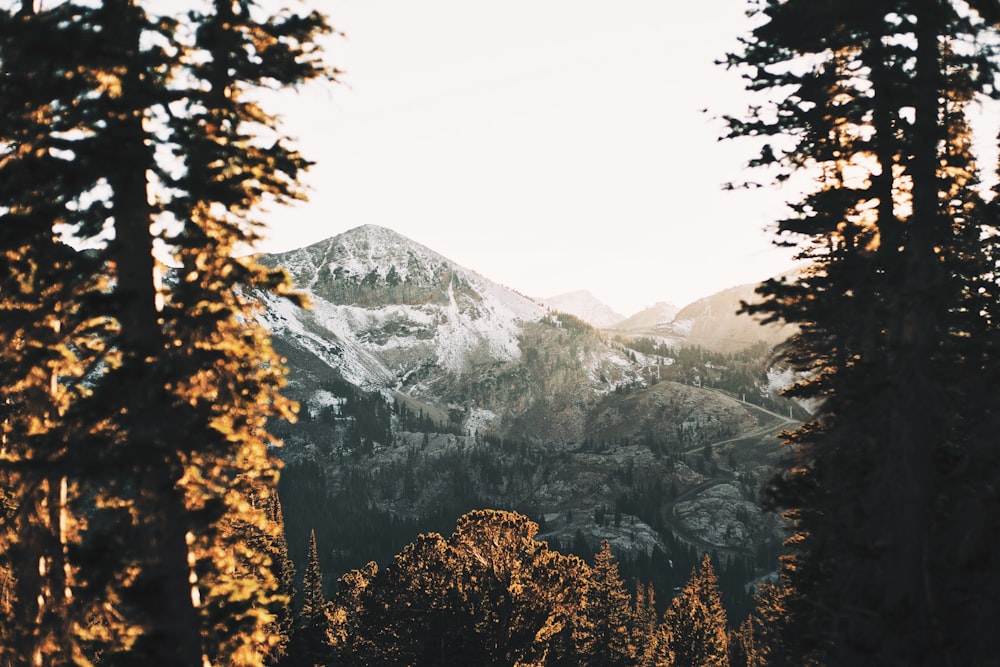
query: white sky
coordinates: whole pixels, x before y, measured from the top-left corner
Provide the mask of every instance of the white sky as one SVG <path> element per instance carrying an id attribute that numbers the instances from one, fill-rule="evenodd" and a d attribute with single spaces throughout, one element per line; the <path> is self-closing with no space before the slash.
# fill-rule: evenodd
<path id="1" fill-rule="evenodd" d="M 717 113 L 742 111 L 740 79 L 714 64 L 745 27 L 744 0 L 504 0 L 317 0 L 345 36 L 331 42 L 330 60 L 345 72 L 343 84 L 294 96 L 284 112 L 287 128 L 316 163 L 307 179 L 313 190 L 309 203 L 273 214 L 271 238 L 260 249 L 274 251 L 297 248 L 367 223 L 388 227 L 495 281 L 537 298 L 585 288 L 626 316 L 660 300 L 681 305 L 729 286 L 760 280 L 790 267 L 790 252 L 774 249 L 764 228 L 781 208 L 773 194 L 722 192 L 721 183 L 738 178 L 749 147 L 716 142 L 719 124 L 698 110 L 707 107 Z"/>
<path id="2" fill-rule="evenodd" d="M 388 227 L 497 282 L 537 298 L 585 288 L 626 316 L 660 300 L 680 306 L 729 286 L 761 280 L 792 267 L 791 251 L 774 248 L 768 228 L 794 193 L 767 190 L 725 192 L 720 184 L 739 179 L 751 147 L 735 142 L 716 142 L 720 126 L 712 115 L 741 112 L 746 104 L 739 77 L 714 64 L 748 28 L 744 0 L 307 0 L 327 13 L 346 36 L 331 41 L 330 60 L 346 73 L 340 86 L 308 90 L 281 101 L 287 129 L 316 164 L 306 180 L 313 189 L 310 203 L 272 213 L 270 238 L 259 249 L 271 252 L 301 247 L 366 223 Z"/>

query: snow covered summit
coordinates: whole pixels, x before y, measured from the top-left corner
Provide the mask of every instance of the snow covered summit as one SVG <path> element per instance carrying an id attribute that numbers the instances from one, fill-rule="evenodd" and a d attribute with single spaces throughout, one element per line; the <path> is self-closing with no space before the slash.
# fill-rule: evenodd
<path id="1" fill-rule="evenodd" d="M 368 224 L 298 250 L 264 257 L 266 264 L 287 268 L 298 288 L 307 294 L 314 307 L 306 312 L 275 298 L 267 297 L 268 325 L 277 336 L 320 357 L 355 385 L 378 390 L 396 388 L 430 365 L 460 376 L 477 365 L 514 360 L 521 354 L 518 341 L 523 323 L 540 321 L 546 314 L 541 306 L 462 267 L 422 245 L 388 229 Z"/>

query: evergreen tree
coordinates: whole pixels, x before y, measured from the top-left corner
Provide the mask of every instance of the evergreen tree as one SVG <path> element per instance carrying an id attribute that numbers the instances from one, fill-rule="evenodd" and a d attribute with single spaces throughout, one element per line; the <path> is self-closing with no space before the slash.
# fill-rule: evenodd
<path id="1" fill-rule="evenodd" d="M 257 240 L 259 205 L 302 196 L 296 180 L 307 163 L 285 143 L 276 121 L 253 100 L 254 93 L 333 74 L 319 61 L 313 38 L 329 29 L 322 16 L 281 10 L 273 14 L 249 0 L 217 0 L 192 13 L 136 0 L 109 0 L 87 4 L 22 2 L 19 11 L 0 10 L 0 281 L 3 454 L 2 483 L 11 489 L 18 512 L 1 530 L 0 549 L 17 601 L 3 649 L 12 660 L 46 664 L 85 664 L 94 657 L 116 664 L 201 665 L 205 662 L 260 665 L 261 647 L 274 644 L 269 610 L 278 597 L 267 555 L 249 544 L 242 526 L 273 535 L 262 505 L 248 500 L 274 485 L 277 467 L 265 423 L 272 418 L 293 418 L 293 406 L 278 395 L 284 372 L 254 314 L 251 290 L 288 291 L 284 277 L 232 252 Z"/>
<path id="2" fill-rule="evenodd" d="M 273 616 L 274 629 L 271 634 L 278 639 L 269 649 L 266 661 L 269 664 L 278 664 L 287 654 L 295 620 L 292 604 L 295 594 L 294 584 L 295 572 L 294 565 L 289 555 L 281 503 L 277 493 L 273 493 L 267 506 L 267 515 L 269 524 L 278 530 L 277 536 L 268 541 L 265 548 L 271 560 L 271 568 L 278 585 L 277 591 L 279 596 L 269 610 Z"/>
<path id="3" fill-rule="evenodd" d="M 320 566 L 315 531 L 310 534 L 306 568 L 304 574 L 302 598 L 302 606 L 297 615 L 292 643 L 290 649 L 290 664 L 311 667 L 318 665 L 325 665 L 329 660 L 331 651 L 329 643 L 330 619 L 329 604 L 323 590 L 323 574 Z"/>
<path id="4" fill-rule="evenodd" d="M 656 629 L 656 638 L 654 644 L 653 657 L 653 664 L 659 667 L 675 664 L 675 657 L 672 640 L 673 636 L 672 628 L 663 621 Z"/>
<path id="5" fill-rule="evenodd" d="M 364 567 L 348 572 L 339 579 L 337 593 L 331 603 L 330 627 L 329 638 L 337 664 L 364 664 L 365 657 L 373 654 L 376 650 L 367 639 L 364 625 L 367 614 L 366 606 L 369 598 L 369 588 L 379 571 L 377 564 L 369 561 Z"/>
<path id="6" fill-rule="evenodd" d="M 630 600 L 624 589 L 618 567 L 607 540 L 603 540 L 590 569 L 583 607 L 576 624 L 581 664 L 600 666 L 628 665 L 632 659 L 633 651 L 629 642 Z"/>
<path id="7" fill-rule="evenodd" d="M 292 604 L 294 596 L 294 566 L 289 556 L 280 501 L 276 492 L 270 492 L 266 497 L 253 499 L 263 505 L 268 530 L 262 531 L 251 526 L 242 525 L 241 529 L 247 531 L 246 538 L 252 553 L 264 554 L 267 566 L 276 584 L 276 593 L 265 607 L 268 617 L 266 639 L 258 645 L 258 650 L 267 665 L 279 664 L 287 654 L 295 620 Z M 265 586 L 269 582 L 259 577 L 258 586 Z"/>
<path id="8" fill-rule="evenodd" d="M 89 127 L 82 109 L 55 102 L 80 97 L 90 88 L 86 80 L 64 76 L 77 67 L 77 50 L 94 44 L 87 31 L 72 23 L 60 31 L 59 22 L 68 16 L 65 7 L 38 14 L 32 2 L 23 2 L 18 12 L 0 11 L 0 352 L 0 466 L 0 486 L 4 487 L 6 516 L 0 528 L 0 556 L 5 595 L 1 656 L 4 661 L 57 663 L 84 660 L 82 630 L 91 618 L 101 618 L 100 591 L 92 595 L 71 560 L 72 550 L 79 546 L 80 502 L 79 478 L 88 463 L 80 447 L 68 448 L 88 430 L 77 431 L 71 408 L 87 394 L 81 380 L 103 362 L 102 341 L 111 334 L 109 323 L 94 307 L 106 288 L 96 273 L 96 259 L 73 251 L 55 236 L 52 225 L 59 220 L 86 217 L 88 210 L 71 210 L 91 185 L 87 163 L 74 157 L 64 136 Z"/>
<path id="9" fill-rule="evenodd" d="M 782 243 L 798 243 L 810 265 L 796 281 L 765 283 L 760 290 L 765 303 L 749 310 L 800 325 L 785 353 L 805 379 L 789 391 L 790 396 L 821 400 L 815 418 L 791 435 L 793 458 L 767 491 L 772 504 L 787 509 L 796 531 L 784 562 L 789 616 L 781 641 L 796 647 L 800 661 L 833 664 L 976 664 L 993 658 L 981 631 L 1000 620 L 1000 605 L 976 603 L 974 592 L 997 582 L 996 543 L 986 526 L 997 515 L 968 509 L 990 507 L 994 493 L 984 479 L 1000 473 L 981 425 L 997 423 L 995 391 L 983 398 L 977 378 L 996 376 L 989 359 L 997 340 L 996 223 L 975 187 L 978 178 L 964 110 L 977 94 L 996 92 L 998 11 L 995 1 L 901 0 L 822 2 L 764 0 L 754 8 L 760 23 L 730 64 L 747 66 L 748 88 L 776 94 L 740 119 L 730 118 L 731 135 L 769 138 L 752 165 L 767 167 L 779 182 L 806 168 L 817 177 L 817 188 L 789 206 L 793 215 L 777 224 Z"/>
<path id="10" fill-rule="evenodd" d="M 547 544 L 535 540 L 537 524 L 516 513 L 493 510 L 478 510 L 461 516 L 449 543 L 458 558 L 461 580 L 467 582 L 462 593 L 463 606 L 474 620 L 472 629 L 481 648 L 481 658 L 478 664 L 495 665 L 531 664 L 543 660 L 548 652 L 552 638 L 562 631 L 580 603 L 584 590 L 585 565 L 580 559 L 565 556 L 549 549 Z"/>
<path id="11" fill-rule="evenodd" d="M 663 623 L 667 629 L 661 636 L 672 658 L 670 664 L 679 667 L 728 667 L 728 633 L 726 613 L 722 605 L 718 587 L 718 582 L 710 557 L 706 553 L 699 567 L 692 571 L 691 577 L 678 596 L 674 598 L 665 613 Z"/>
<path id="12" fill-rule="evenodd" d="M 435 533 L 423 535 L 403 549 L 384 570 L 371 565 L 344 576 L 332 612 L 332 635 L 338 663 L 352 665 L 454 665 L 581 664 L 571 642 L 563 641 L 573 617 L 581 608 L 587 580 L 586 566 L 579 558 L 563 556 L 533 539 L 538 527 L 524 516 L 508 512 L 481 509 L 460 517 L 454 533 L 447 540 Z"/>
<path id="13" fill-rule="evenodd" d="M 635 601 L 632 622 L 631 642 L 634 655 L 636 667 L 654 667 L 657 663 L 657 655 L 659 639 L 658 626 L 658 616 L 655 605 L 655 597 L 654 588 L 651 583 L 647 584 L 637 581 L 636 586 Z"/>
<path id="14" fill-rule="evenodd" d="M 784 649 L 780 641 L 782 626 L 785 621 L 785 611 L 783 607 L 784 588 L 765 583 L 754 597 L 755 605 L 750 614 L 730 636 L 730 667 L 780 667 L 801 664 L 798 658 Z"/>

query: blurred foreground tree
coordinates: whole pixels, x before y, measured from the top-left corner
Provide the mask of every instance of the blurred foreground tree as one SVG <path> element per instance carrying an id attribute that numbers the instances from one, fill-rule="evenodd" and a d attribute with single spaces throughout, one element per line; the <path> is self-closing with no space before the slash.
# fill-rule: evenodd
<path id="1" fill-rule="evenodd" d="M 278 394 L 284 372 L 255 316 L 251 290 L 289 291 L 285 276 L 234 254 L 259 240 L 261 205 L 302 198 L 298 175 L 308 164 L 283 138 L 276 118 L 263 111 L 258 93 L 336 75 L 321 59 L 315 40 L 330 28 L 321 14 L 267 9 L 253 0 L 217 0 L 171 4 L 106 0 L 87 3 L 26 1 L 0 11 L 0 353 L 1 483 L 10 491 L 11 503 L 0 533 L 4 588 L 14 599 L 5 605 L 3 659 L 14 664 L 88 664 L 96 658 L 118 665 L 259 665 L 276 644 L 274 608 L 281 598 L 269 553 L 247 535 L 275 536 L 277 525 L 266 516 L 278 469 L 266 423 L 271 418 L 294 418 L 294 406 Z"/>
<path id="2" fill-rule="evenodd" d="M 808 265 L 794 281 L 769 281 L 759 288 L 764 304 L 747 309 L 800 327 L 784 351 L 802 379 L 787 395 L 819 403 L 814 418 L 790 435 L 791 455 L 786 469 L 765 492 L 771 503 L 788 511 L 794 530 L 783 565 L 785 620 L 774 639 L 799 664 L 852 665 L 970 665 L 996 662 L 989 630 L 1000 622 L 1000 602 L 980 595 L 1000 584 L 1000 547 L 994 527 L 1000 519 L 1000 453 L 996 446 L 998 367 L 997 207 L 981 192 L 966 109 L 979 97 L 997 94 L 1000 6 L 993 0 L 837 0 L 758 0 L 751 4 L 757 27 L 727 63 L 744 71 L 748 89 L 767 96 L 743 116 L 728 118 L 730 137 L 755 137 L 761 152 L 752 162 L 780 182 L 806 177 L 817 183 L 778 225 L 779 243 L 797 244 Z"/>

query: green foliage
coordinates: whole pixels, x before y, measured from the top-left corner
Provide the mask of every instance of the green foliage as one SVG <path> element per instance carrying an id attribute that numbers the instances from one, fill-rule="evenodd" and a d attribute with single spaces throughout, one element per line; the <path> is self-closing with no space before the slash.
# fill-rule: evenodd
<path id="1" fill-rule="evenodd" d="M 727 353 L 714 351 L 698 346 L 685 346 L 674 348 L 653 339 L 645 338 L 628 339 L 620 337 L 617 341 L 631 349 L 671 362 L 658 365 L 654 377 L 658 380 L 664 380 L 718 389 L 740 400 L 783 414 L 788 414 L 790 409 L 798 419 L 808 416 L 803 409 L 790 400 L 769 393 L 767 372 L 775 367 L 777 360 L 775 350 L 762 340 L 738 352 Z"/>

